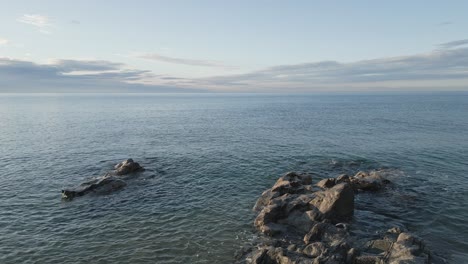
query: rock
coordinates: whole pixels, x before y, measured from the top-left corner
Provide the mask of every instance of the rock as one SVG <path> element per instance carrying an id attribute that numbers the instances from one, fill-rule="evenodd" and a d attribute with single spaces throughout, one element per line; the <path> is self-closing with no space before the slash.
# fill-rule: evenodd
<path id="1" fill-rule="evenodd" d="M 145 168 L 141 167 L 139 163 L 133 161 L 133 159 L 128 159 L 121 162 L 114 167 L 115 169 L 114 174 L 120 176 L 125 175 L 136 172 L 143 171 L 144 169 Z"/>
<path id="2" fill-rule="evenodd" d="M 274 222 L 277 222 L 280 218 L 284 217 L 283 212 L 281 205 L 275 204 L 265 206 L 262 210 L 258 215 L 255 220 L 254 223 L 256 227 L 260 227 L 267 224 Z"/>
<path id="3" fill-rule="evenodd" d="M 67 189 L 62 190 L 62 198 L 70 200 L 78 196 L 82 196 L 89 193 L 100 194 L 107 194 L 121 189 L 127 185 L 126 182 L 121 179 L 118 176 L 126 175 L 135 172 L 142 171 L 145 169 L 131 159 L 127 159 L 114 166 L 115 170 L 105 174 L 104 176 L 101 176 L 87 182 L 81 184 L 75 188 Z"/>
<path id="4" fill-rule="evenodd" d="M 287 193 L 293 194 L 298 193 L 302 193 L 304 190 L 303 186 L 305 185 L 309 185 L 312 183 L 312 179 L 310 175 L 300 174 L 299 174 L 292 172 L 288 172 L 277 180 L 277 181 L 271 189 L 272 192 L 276 192 L 280 193 L 280 195 Z"/>
<path id="5" fill-rule="evenodd" d="M 318 208 L 319 211 L 328 219 L 335 221 L 348 218 L 352 216 L 354 212 L 354 192 L 352 188 L 349 184 L 345 183 L 341 183 L 331 188 L 321 192 L 316 192 L 317 198 L 311 201 L 311 204 Z"/>
<path id="6" fill-rule="evenodd" d="M 408 233 L 402 232 L 404 233 L 399 234 L 398 238 L 389 251 L 388 258 L 388 263 L 394 264 L 413 263 L 419 263 L 423 264 L 425 263 L 429 263 L 430 256 L 430 252 L 427 251 L 423 242 L 417 237 Z"/>
<path id="7" fill-rule="evenodd" d="M 393 244 L 393 242 L 387 239 L 378 239 L 376 240 L 370 241 L 367 243 L 368 249 L 365 251 L 370 252 L 377 254 L 388 251 L 392 248 Z"/>
<path id="8" fill-rule="evenodd" d="M 389 229 L 386 232 L 390 234 L 399 234 L 403 232 L 403 230 L 399 227 L 393 227 Z"/>
<path id="9" fill-rule="evenodd" d="M 350 181 L 350 177 L 346 174 L 343 174 L 339 175 L 336 179 L 336 184 L 337 184 L 345 182 L 349 183 Z"/>
<path id="10" fill-rule="evenodd" d="M 257 201 L 253 209 L 259 212 L 254 222 L 256 228 L 263 233 L 273 235 L 278 233 L 284 231 L 284 227 L 278 223 L 282 221 L 291 223 L 298 222 L 292 226 L 312 226 L 311 220 L 303 212 L 310 210 L 310 201 L 316 197 L 304 186 L 310 186 L 312 180 L 310 175 L 298 174 L 293 172 L 289 172 L 280 177 L 276 182 L 272 188 L 263 192 L 261 197 Z"/>
<path id="11" fill-rule="evenodd" d="M 255 254 L 252 258 L 250 262 L 250 263 L 255 264 L 269 263 L 267 261 L 267 256 L 268 250 L 266 249 L 262 249 L 255 253 Z"/>
<path id="12" fill-rule="evenodd" d="M 293 229 L 298 232 L 302 234 L 308 232 L 313 226 L 316 222 L 311 216 L 308 211 L 304 212 L 298 211 L 294 211 L 287 215 L 287 218 L 281 220 L 279 221 L 283 223 L 286 225 L 291 229 Z"/>
<path id="13" fill-rule="evenodd" d="M 77 187 L 72 189 L 66 189 L 62 190 L 62 197 L 65 199 L 72 199 L 78 196 L 82 196 L 89 193 L 102 194 L 107 194 L 121 189 L 126 186 L 125 182 L 113 176 L 106 176 L 104 177 L 98 178 L 81 184 Z"/>
<path id="14" fill-rule="evenodd" d="M 322 223 L 317 223 L 317 224 L 313 226 L 311 230 L 305 235 L 303 240 L 305 244 L 308 244 L 315 241 L 319 241 L 323 238 L 322 237 L 325 227 L 326 224 Z"/>
<path id="15" fill-rule="evenodd" d="M 335 227 L 342 229 L 344 229 L 346 231 L 349 229 L 348 224 L 344 223 L 337 223 L 336 225 L 335 223 Z"/>
<path id="16" fill-rule="evenodd" d="M 295 251 L 296 251 L 297 247 L 295 244 L 292 244 L 288 246 L 287 249 L 287 250 L 292 252 Z"/>
<path id="17" fill-rule="evenodd" d="M 341 175 L 334 179 L 325 179 L 316 184 L 321 190 L 311 185 L 312 181 L 310 176 L 293 173 L 288 173 L 280 177 L 272 188 L 262 193 L 253 209 L 259 213 L 254 222 L 255 227 L 268 242 L 253 249 L 244 260 L 248 263 L 277 264 L 331 264 L 358 263 L 362 264 L 373 263 L 399 264 L 408 263 L 429 263 L 430 253 L 419 238 L 403 231 L 401 228 L 393 228 L 378 234 L 382 234 L 380 238 L 373 236 L 373 240 L 367 242 L 358 237 L 353 237 L 357 232 L 353 232 L 350 220 L 354 213 L 355 190 L 369 191 L 375 191 L 384 187 L 389 182 L 380 175 L 378 170 L 370 173 L 360 172 L 352 177 Z"/>
<path id="18" fill-rule="evenodd" d="M 355 190 L 370 191 L 377 191 L 383 188 L 385 185 L 389 183 L 389 181 L 380 175 L 379 171 L 373 171 L 369 173 L 360 171 L 356 175 L 349 179 L 352 185 Z"/>
<path id="19" fill-rule="evenodd" d="M 372 255 L 360 255 L 362 256 L 357 256 L 354 261 L 354 264 L 378 264 L 382 263 L 381 260 L 382 259 L 378 256 Z"/>
<path id="20" fill-rule="evenodd" d="M 265 191 L 264 191 L 261 196 L 257 201 L 253 209 L 255 211 L 259 211 L 268 204 L 271 200 L 280 196 L 280 193 L 278 192 L 273 192 L 271 191 L 273 190 L 269 189 Z"/>
<path id="21" fill-rule="evenodd" d="M 317 186 L 323 189 L 327 189 L 333 187 L 335 184 L 335 179 L 333 178 L 327 178 L 325 179 L 324 179 L 318 182 L 316 185 Z"/>
<path id="22" fill-rule="evenodd" d="M 346 263 L 354 263 L 357 253 L 357 250 L 355 248 L 351 248 L 347 253 L 346 259 Z"/>
<path id="23" fill-rule="evenodd" d="M 315 242 L 310 244 L 304 248 L 303 253 L 309 256 L 310 257 L 315 258 L 320 256 L 325 253 L 327 249 L 326 248 L 322 242 Z"/>
<path id="24" fill-rule="evenodd" d="M 295 210 L 301 211 L 302 212 L 310 209 L 309 203 L 316 197 L 316 196 L 312 194 L 303 194 L 301 195 L 288 195 L 288 200 L 287 198 L 284 202 L 283 200 L 282 203 L 285 209 L 285 214 L 287 214 Z M 279 200 L 281 199 L 276 199 Z"/>
<path id="25" fill-rule="evenodd" d="M 255 251 L 252 258 L 250 262 L 248 260 L 247 263 L 264 264 L 273 264 L 277 263 L 281 264 L 285 263 L 291 263 L 293 262 L 289 262 L 288 257 L 285 256 L 282 248 L 277 248 L 270 246 L 259 249 L 256 253 Z"/>

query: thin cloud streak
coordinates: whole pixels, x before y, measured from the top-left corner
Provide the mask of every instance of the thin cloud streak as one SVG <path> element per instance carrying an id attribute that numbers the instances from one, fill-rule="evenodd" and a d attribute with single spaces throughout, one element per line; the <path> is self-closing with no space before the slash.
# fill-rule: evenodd
<path id="1" fill-rule="evenodd" d="M 444 49 L 448 49 L 455 48 L 466 45 L 468 45 L 468 39 L 461 39 L 463 40 L 458 40 L 445 43 L 440 44 L 439 47 Z"/>
<path id="2" fill-rule="evenodd" d="M 142 70 L 126 69 L 124 64 L 105 61 L 56 60 L 48 64 L 38 64 L 33 62 L 4 58 L 0 58 L 0 92 L 110 92 L 193 92 L 202 90 L 191 90 L 178 88 L 173 86 L 169 87 L 164 85 L 146 84 L 140 82 L 146 78 L 154 78 L 157 76 L 149 71 Z"/>
<path id="3" fill-rule="evenodd" d="M 468 48 L 459 48 L 468 44 L 468 40 L 459 40 L 439 45 L 445 49 L 438 49 L 425 54 L 358 61 L 349 63 L 342 63 L 334 61 L 327 61 L 289 65 L 281 65 L 245 74 L 219 76 L 208 78 L 197 79 L 198 85 L 228 90 L 240 90 L 245 91 L 259 89 L 278 89 L 282 87 L 285 91 L 292 89 L 311 90 L 325 88 L 332 90 L 347 87 L 355 87 L 358 83 L 362 88 L 379 86 L 392 87 L 404 89 L 405 83 L 412 83 L 406 87 L 414 86 L 418 82 L 422 85 L 431 86 L 431 82 L 438 82 L 449 79 L 447 89 L 454 87 L 468 89 L 467 81 L 468 75 Z"/>
<path id="4" fill-rule="evenodd" d="M 445 22 L 438 23 L 437 26 L 446 26 L 454 24 L 452 21 L 443 21 Z"/>
<path id="5" fill-rule="evenodd" d="M 26 24 L 31 25 L 35 27 L 39 30 L 39 32 L 46 34 L 51 34 L 50 29 L 53 25 L 52 26 L 51 20 L 48 16 L 37 14 L 25 14 L 23 15 L 17 19 L 17 21 Z"/>
<path id="6" fill-rule="evenodd" d="M 6 45 L 10 42 L 9 41 L 8 39 L 0 38 L 0 46 L 5 45 Z"/>
<path id="7" fill-rule="evenodd" d="M 221 63 L 216 61 L 206 60 L 200 60 L 190 59 L 180 58 L 165 56 L 154 53 L 148 53 L 144 54 L 138 55 L 135 57 L 143 59 L 163 62 L 183 65 L 196 66 L 208 67 L 221 68 L 233 68 L 233 67 L 225 65 Z"/>

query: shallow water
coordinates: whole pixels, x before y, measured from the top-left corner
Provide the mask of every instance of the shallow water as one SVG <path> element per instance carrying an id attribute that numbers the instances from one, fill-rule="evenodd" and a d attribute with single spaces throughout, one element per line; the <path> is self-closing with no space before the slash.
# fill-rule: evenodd
<path id="1" fill-rule="evenodd" d="M 396 225 L 403 225 L 425 239 L 431 248 L 452 263 L 468 262 L 468 207 L 468 94 L 342 95 L 215 95 L 211 94 L 149 95 L 0 95 L 0 263 L 129 263 L 228 263 L 233 261 L 236 252 L 254 238 L 251 207 L 263 190 L 270 187 L 281 174 L 290 170 L 319 173 L 320 177 L 335 176 L 343 172 L 352 173 L 362 169 L 388 168 L 394 186 L 380 193 L 359 195 L 353 232 L 371 232 Z M 70 187 L 112 169 L 114 164 L 129 156 L 139 162 L 148 170 L 128 181 L 127 188 L 110 195 L 81 197 L 70 202 L 60 200 L 60 189 Z"/>

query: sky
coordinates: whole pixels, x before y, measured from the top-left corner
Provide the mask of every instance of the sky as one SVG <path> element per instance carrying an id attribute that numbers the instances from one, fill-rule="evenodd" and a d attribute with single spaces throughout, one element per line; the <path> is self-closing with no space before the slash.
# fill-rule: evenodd
<path id="1" fill-rule="evenodd" d="M 0 92 L 243 92 L 288 92 L 419 91 L 468 91 L 468 1 L 261 1 L 206 1 L 202 0 L 140 1 L 73 1 L 69 0 L 13 1 L 0 0 Z"/>

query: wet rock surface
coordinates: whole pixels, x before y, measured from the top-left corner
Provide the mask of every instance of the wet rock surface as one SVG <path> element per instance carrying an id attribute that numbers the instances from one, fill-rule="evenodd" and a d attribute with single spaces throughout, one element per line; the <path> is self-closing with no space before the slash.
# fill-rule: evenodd
<path id="1" fill-rule="evenodd" d="M 144 168 L 140 166 L 140 164 L 136 162 L 133 161 L 133 159 L 128 159 L 119 163 L 114 167 L 115 169 L 112 173 L 116 175 L 121 176 L 136 172 L 144 171 Z"/>
<path id="2" fill-rule="evenodd" d="M 126 176 L 137 172 L 144 171 L 144 167 L 141 167 L 139 163 L 133 161 L 133 159 L 127 159 L 114 166 L 115 170 L 109 172 L 104 175 L 83 183 L 76 187 L 62 190 L 62 199 L 70 200 L 76 197 L 81 196 L 88 194 L 108 194 L 121 189 L 125 187 L 127 184 L 124 180 Z"/>
<path id="3" fill-rule="evenodd" d="M 362 192 L 377 192 L 390 183 L 379 171 L 364 172 L 360 171 L 355 176 L 341 175 L 336 178 L 328 178 L 313 184 L 311 175 L 289 172 L 279 178 L 272 188 L 265 191 L 258 200 L 254 207 L 254 211 L 259 212 L 253 224 L 260 235 L 254 246 L 246 250 L 238 262 L 243 263 L 271 264 L 278 263 L 284 264 L 303 263 L 356 263 L 360 264 L 373 263 L 390 263 L 394 264 L 413 263 L 433 263 L 430 252 L 425 246 L 421 239 L 399 228 L 393 228 L 386 231 L 382 230 L 378 238 L 364 241 L 354 235 L 350 231 L 355 205 L 355 196 Z"/>

